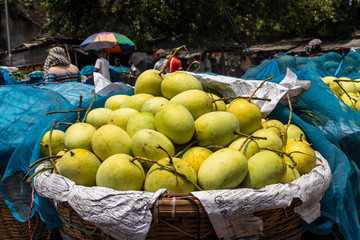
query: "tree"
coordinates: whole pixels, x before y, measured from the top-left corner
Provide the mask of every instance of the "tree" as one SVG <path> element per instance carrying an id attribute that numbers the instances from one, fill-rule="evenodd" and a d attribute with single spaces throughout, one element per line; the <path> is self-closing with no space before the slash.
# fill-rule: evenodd
<path id="1" fill-rule="evenodd" d="M 140 47 L 146 47 L 146 43 L 151 40 L 179 35 L 183 36 L 191 43 L 201 44 L 203 40 L 222 42 L 236 42 L 248 44 L 261 41 L 265 32 L 279 31 L 299 36 L 307 36 L 329 38 L 347 38 L 359 25 L 359 19 L 356 13 L 360 10 L 359 1 L 303 0 L 282 0 L 256 0 L 252 1 L 242 0 L 200 0 L 196 1 L 158 0 L 147 1 L 131 0 L 84 0 L 80 3 L 76 0 L 39 0 L 48 14 L 49 21 L 46 25 L 50 33 L 63 32 L 75 37 L 82 38 L 86 37 L 93 33 L 104 31 L 112 31 L 121 33 L 129 37 Z"/>

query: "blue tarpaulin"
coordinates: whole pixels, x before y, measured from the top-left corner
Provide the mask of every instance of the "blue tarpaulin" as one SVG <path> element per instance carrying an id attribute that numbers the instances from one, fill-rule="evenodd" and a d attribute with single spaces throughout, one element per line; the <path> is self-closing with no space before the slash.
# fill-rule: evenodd
<path id="1" fill-rule="evenodd" d="M 0 87 L 0 112 L 1 116 L 0 121 L 0 131 L 3 135 L 0 139 L 0 165 L 4 170 L 10 157 L 18 144 L 24 140 L 26 134 L 34 125 L 43 120 L 48 112 L 74 108 L 79 101 L 79 96 L 83 95 L 84 100 L 88 100 L 92 98 L 92 91 L 94 90 L 94 86 L 73 82 L 65 82 L 67 83 L 55 84 L 57 83 L 41 84 L 7 85 Z"/>
<path id="2" fill-rule="evenodd" d="M 34 161 L 40 158 L 39 145 L 41 138 L 46 131 L 49 131 L 54 120 L 61 122 L 74 122 L 77 117 L 77 113 L 58 113 L 45 115 L 50 112 L 71 110 L 78 109 L 79 105 L 80 95 L 82 95 L 82 108 L 87 108 L 90 104 L 93 98 L 93 94 L 94 86 L 73 82 L 66 82 L 59 84 L 52 83 L 37 85 L 26 85 L 22 86 L 12 85 L 0 87 L 0 112 L 2 116 L 0 127 L 3 134 L 0 140 L 0 155 L 2 170 L 6 167 L 0 187 L 1 193 L 6 203 L 16 219 L 23 222 L 27 221 L 32 201 L 31 190 L 31 186 L 25 184 L 23 178 L 28 171 L 28 166 Z M 32 215 L 37 211 L 42 219 L 46 224 L 50 230 L 59 226 L 60 221 L 56 212 L 48 200 L 38 196 L 35 191 L 33 202 Z M 97 97 L 93 107 L 99 107 L 104 105 L 106 97 Z M 133 88 L 122 92 L 129 95 L 133 95 Z M 59 129 L 64 130 L 66 125 L 60 125 Z"/>
<path id="3" fill-rule="evenodd" d="M 354 51 L 345 56 L 332 52 L 317 58 L 306 58 L 287 56 L 267 61 L 256 67 L 249 69 L 243 77 L 245 79 L 263 80 L 272 76 L 272 81 L 279 83 L 285 75 L 287 67 L 292 69 L 300 80 L 311 80 L 311 88 L 292 106 L 295 118 L 293 122 L 303 128 L 306 132 L 314 146 L 328 161 L 332 170 L 333 179 L 330 187 L 321 201 L 321 217 L 311 224 L 306 226 L 308 230 L 319 235 L 330 234 L 334 223 L 338 224 L 341 232 L 346 239 L 360 239 L 360 230 L 357 205 L 360 201 L 359 175 L 360 157 L 360 113 L 345 104 L 334 95 L 332 90 L 320 79 L 325 76 L 348 77 L 358 76 L 360 70 L 359 59 L 359 54 Z M 279 114 L 279 108 L 283 113 L 289 109 L 279 106 L 269 115 L 286 123 L 288 115 Z M 314 134 L 308 130 L 316 128 L 326 137 L 321 139 L 321 134 Z"/>

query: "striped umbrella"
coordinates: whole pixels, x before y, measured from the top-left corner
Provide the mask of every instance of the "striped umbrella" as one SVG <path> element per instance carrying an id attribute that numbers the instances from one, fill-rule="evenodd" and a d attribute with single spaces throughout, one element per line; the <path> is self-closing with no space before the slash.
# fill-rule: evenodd
<path id="1" fill-rule="evenodd" d="M 99 47 L 99 50 L 104 49 L 109 52 L 115 53 L 119 53 L 124 51 L 137 49 L 136 48 L 135 43 L 125 36 L 121 34 L 113 32 L 100 32 L 102 33 L 97 33 L 92 35 L 87 38 L 80 44 L 80 48 L 84 50 L 86 50 L 86 46 L 90 44 L 95 47 L 94 43 L 99 42 L 107 42 L 114 43 L 117 45 L 114 47 L 110 48 L 106 48 L 100 47 L 105 45 L 101 44 L 95 44 L 99 46 Z M 91 49 L 95 49 L 92 46 Z"/>

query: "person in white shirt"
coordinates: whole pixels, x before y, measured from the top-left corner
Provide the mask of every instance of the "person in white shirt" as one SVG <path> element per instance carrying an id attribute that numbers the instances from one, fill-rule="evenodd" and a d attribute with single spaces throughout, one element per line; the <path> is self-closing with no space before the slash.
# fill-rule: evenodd
<path id="1" fill-rule="evenodd" d="M 111 80 L 110 75 L 109 65 L 109 61 L 105 58 L 108 56 L 108 52 L 107 52 L 103 50 L 97 54 L 98 59 L 96 60 L 95 65 L 95 70 L 93 71 L 101 73 L 103 76 L 109 80 Z"/>

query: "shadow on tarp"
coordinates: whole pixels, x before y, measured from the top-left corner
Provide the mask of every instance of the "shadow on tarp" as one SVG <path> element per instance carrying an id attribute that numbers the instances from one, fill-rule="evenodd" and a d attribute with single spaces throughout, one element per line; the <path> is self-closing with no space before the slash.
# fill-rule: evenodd
<path id="1" fill-rule="evenodd" d="M 263 80 L 273 75 L 272 82 L 280 82 L 285 75 L 287 66 L 292 67 L 300 80 L 310 80 L 312 85 L 299 101 L 293 104 L 293 113 L 301 119 L 294 118 L 293 122 L 304 129 L 307 135 L 310 127 L 318 127 L 326 138 L 322 139 L 315 135 L 309 139 L 315 147 L 328 161 L 332 170 L 333 178 L 330 187 L 321 201 L 321 210 L 322 216 L 314 222 L 306 227 L 309 231 L 319 235 L 329 235 L 335 222 L 339 225 L 340 231 L 346 239 L 360 239 L 360 229 L 358 217 L 357 203 L 360 203 L 359 179 L 360 151 L 359 153 L 360 141 L 360 114 L 350 107 L 346 105 L 335 96 L 331 90 L 320 78 L 328 75 L 324 66 L 327 59 L 336 59 L 340 61 L 347 58 L 334 53 L 330 53 L 314 59 L 306 58 L 302 60 L 304 65 L 299 71 L 297 62 L 300 61 L 300 57 L 287 57 L 286 62 L 275 59 L 264 64 L 253 68 L 242 77 L 245 79 L 249 79 Z M 269 116 L 281 120 L 286 123 L 288 119 L 281 114 L 277 114 L 279 109 L 275 109 Z M 359 60 L 352 56 L 355 61 L 341 65 L 342 67 L 357 66 Z M 343 74 L 348 72 L 340 68 L 338 72 Z M 350 77 L 356 73 L 351 72 Z M 338 73 L 337 77 L 342 76 Z"/>
<path id="2" fill-rule="evenodd" d="M 61 122 L 75 122 L 78 117 L 78 113 L 57 113 L 42 117 L 33 123 L 30 131 L 22 133 L 24 136 L 11 156 L 6 168 L 0 187 L 1 193 L 7 205 L 16 219 L 22 222 L 28 221 L 32 198 L 32 186 L 25 184 L 23 178 L 28 171 L 28 166 L 33 162 L 40 158 L 40 142 L 43 135 L 50 130 L 54 121 Z M 52 106 L 47 108 L 43 106 L 45 110 L 42 113 L 53 111 L 73 110 L 78 108 L 78 102 L 75 101 L 75 95 L 79 99 L 80 91 L 76 94 L 70 94 L 68 100 L 55 92 L 40 88 L 35 91 L 42 91 L 40 95 L 44 95 L 42 100 L 48 100 L 47 103 Z M 59 226 L 61 222 L 55 210 L 49 200 L 38 196 L 35 190 L 34 195 L 31 216 L 37 211 L 41 218 L 46 224 L 48 229 L 53 229 Z M 124 91 L 115 93 L 104 97 L 97 97 L 92 108 L 103 107 L 107 98 L 116 94 L 121 94 L 134 95 L 133 89 L 129 89 Z M 91 92 L 84 97 L 82 104 L 82 108 L 86 108 L 90 105 L 93 95 Z M 61 125 L 56 129 L 65 130 L 68 125 Z M 84 111 L 79 119 L 82 120 Z"/>
<path id="3" fill-rule="evenodd" d="M 15 85 L 9 85 L 1 86 L 0 91 L 0 130 L 1 134 L 0 141 L 0 171 L 4 171 L 4 170 L 11 155 L 19 143 L 23 141 L 29 129 L 40 121 L 42 121 L 48 112 L 70 109 L 78 105 L 80 95 L 84 95 L 83 100 L 92 99 L 93 94 L 90 92 L 94 90 L 94 86 L 92 86 L 75 82 L 65 82 L 67 83 L 55 84 L 53 83 L 37 85 L 33 84 Z"/>

